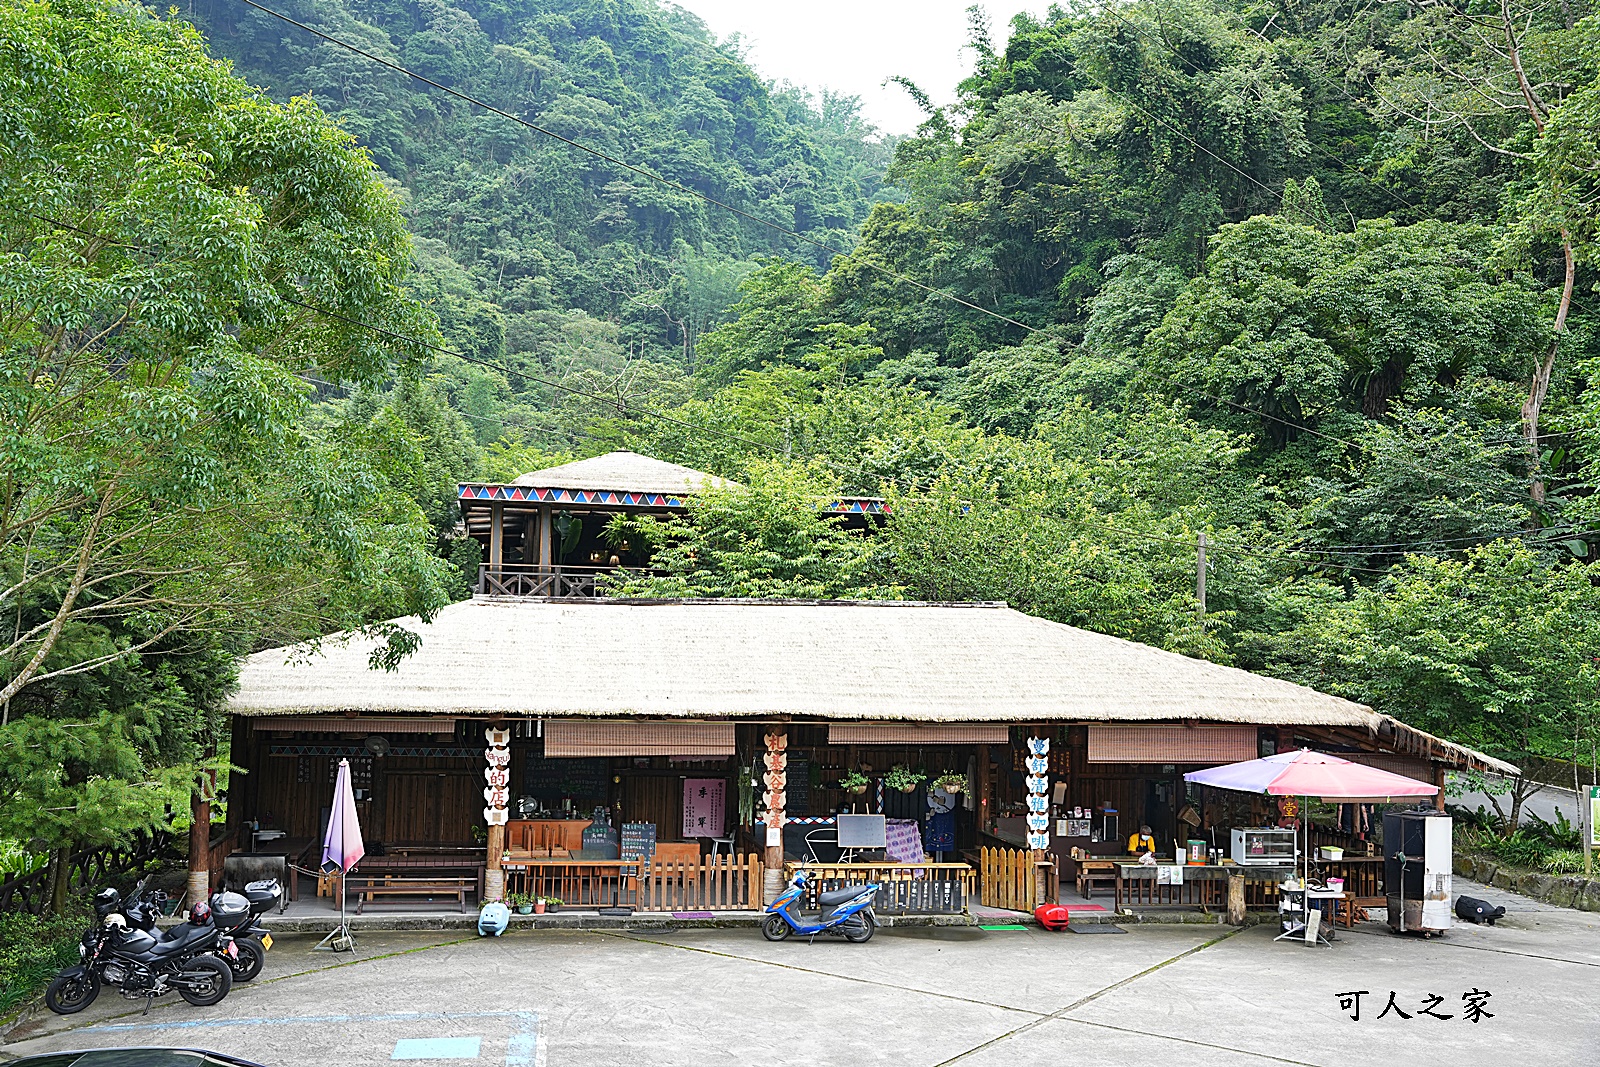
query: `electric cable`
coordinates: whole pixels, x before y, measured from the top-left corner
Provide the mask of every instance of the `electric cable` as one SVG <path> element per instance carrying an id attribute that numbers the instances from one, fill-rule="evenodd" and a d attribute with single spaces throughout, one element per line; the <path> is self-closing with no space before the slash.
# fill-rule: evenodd
<path id="1" fill-rule="evenodd" d="M 668 423 L 700 433 L 709 433 L 723 438 L 784 455 L 789 454 L 781 446 L 709 427 L 700 426 L 677 419 L 643 405 L 629 407 L 624 400 L 575 388 L 523 370 L 497 364 L 347 316 L 279 293 L 276 298 L 326 318 L 369 331 L 381 336 L 426 350 L 449 356 L 510 376 L 520 377 L 569 394 L 586 398 L 614 407 L 621 416 L 638 412 Z M 112 245 L 159 256 L 160 251 L 146 246 L 133 245 L 50 217 L 33 215 L 35 219 Z"/>
<path id="2" fill-rule="evenodd" d="M 278 293 L 278 299 L 282 299 L 292 306 L 300 307 L 323 317 L 363 329 L 372 331 L 380 336 L 420 347 L 464 360 L 468 363 L 484 366 L 500 373 L 513 374 L 520 374 L 531 381 L 538 381 L 556 389 L 560 389 L 607 403 L 613 403 L 621 414 L 627 414 L 627 409 L 618 402 L 614 402 L 610 397 L 604 397 L 568 387 L 520 371 L 513 371 L 508 368 L 478 359 L 452 349 L 446 349 L 418 338 L 413 338 L 379 326 L 375 326 L 336 312 L 331 312 L 308 302 L 300 301 Z M 1283 550 L 1255 549 L 1249 545 L 1235 545 L 1219 544 L 1217 545 L 1205 545 L 1210 549 L 1218 550 L 1218 552 L 1238 552 L 1265 558 L 1270 558 L 1287 563 L 1298 563 L 1305 566 L 1314 566 L 1325 569 L 1339 569 L 1339 571 L 1362 571 L 1362 573 L 1379 574 L 1387 573 L 1384 569 L 1368 568 L 1330 561 L 1308 558 L 1303 555 L 1290 555 L 1295 552 L 1317 552 L 1317 549 L 1287 549 Z M 94 238 L 111 246 L 115 246 L 158 256 L 158 251 L 148 246 L 134 245 L 124 242 L 119 242 L 114 238 L 75 226 L 59 219 L 53 219 L 36 215 L 31 217 L 69 231 L 88 237 Z M 634 408 L 647 414 L 653 414 L 658 418 L 694 432 L 708 432 L 752 445 L 763 446 L 761 442 L 755 442 L 750 438 L 727 434 L 721 430 L 698 426 L 692 422 L 685 422 L 665 416 L 647 408 Z M 1199 547 L 1195 542 L 1180 541 L 1171 537 L 1164 537 L 1154 534 L 1138 533 L 1138 531 L 1122 530 L 1113 526 L 1096 525 L 1096 523 L 1083 522 L 1084 525 L 1121 536 L 1136 537 L 1173 544 L 1186 545 L 1186 547 Z M 1363 446 L 1329 434 L 1321 434 L 1316 430 L 1311 430 L 1307 427 L 1299 426 L 1293 422 L 1282 421 L 1287 425 L 1322 437 L 1362 450 Z M 546 430 L 551 434 L 576 434 L 595 440 L 602 440 L 602 438 L 595 438 L 594 435 L 582 434 L 581 430 Z M 1273 417 L 1242 405 L 1235 405 L 1241 410 L 1269 418 Z M 1138 370 L 1142 370 L 1141 366 L 1128 360 L 1117 360 L 1117 362 Z M 514 429 L 538 429 L 538 427 L 514 427 Z M 1411 544 L 1432 544 L 1432 542 L 1411 542 Z M 321 382 L 329 386 L 333 386 L 333 382 Z M 1531 531 L 1531 533 L 1542 533 L 1542 531 Z M 307 379 L 307 381 L 315 381 L 315 379 Z M 768 446 L 768 448 L 776 448 L 776 446 Z M 1403 544 L 1403 542 L 1395 542 L 1395 544 Z"/>
<path id="3" fill-rule="evenodd" d="M 253 0 L 238 1 L 326 41 L 471 104 L 615 165 L 740 216 L 758 224 L 835 255 L 844 255 L 841 251 L 698 191 L 574 140 L 416 73 L 401 65 L 375 55 L 337 37 L 298 21 Z M 1181 130 L 1115 90 L 1103 86 L 1105 91 L 1189 143 L 1194 147 L 1278 199 L 1281 210 L 1283 203 L 1281 193 L 1212 151 Z M 867 262 L 867 266 L 880 273 L 1032 333 L 1041 332 L 1038 328 L 933 287 L 878 264 Z M 1220 401 L 1232 407 L 1285 425 L 1357 448 L 1361 446 L 1220 397 Z M 1302 216 L 1309 219 L 1309 214 L 1295 206 Z M 779 452 L 777 445 L 760 445 Z M 1437 473 L 1415 468 L 1431 475 Z"/>
<path id="4" fill-rule="evenodd" d="M 385 59 L 332 35 L 301 22 L 253 0 L 238 0 L 244 4 L 346 50 L 497 116 L 502 117 L 620 168 L 737 215 L 751 222 L 835 256 L 846 256 L 846 252 L 720 200 L 700 191 L 563 135 L 455 89 L 428 78 L 390 60 Z M 1037 328 L 871 261 L 863 260 L 864 265 L 881 274 L 917 288 L 929 294 L 1030 332 L 1037 332 Z"/>

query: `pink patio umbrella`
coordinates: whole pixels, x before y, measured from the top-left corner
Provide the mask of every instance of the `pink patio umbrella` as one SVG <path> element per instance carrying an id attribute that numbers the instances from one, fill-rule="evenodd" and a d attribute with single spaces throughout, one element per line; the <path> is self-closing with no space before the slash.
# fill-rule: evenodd
<path id="1" fill-rule="evenodd" d="M 1438 787 L 1417 780 L 1309 749 L 1301 749 L 1258 759 L 1234 763 L 1184 774 L 1185 781 L 1226 789 L 1279 796 L 1316 797 L 1331 803 L 1376 803 L 1436 795 Z M 1307 817 L 1305 848 L 1307 874 L 1309 870 L 1309 821 Z"/>
<path id="2" fill-rule="evenodd" d="M 349 932 L 345 916 L 346 897 L 344 877 L 364 856 L 364 845 L 356 809 L 348 759 L 340 759 L 329 820 L 324 840 L 321 869 L 328 874 L 338 873 L 338 891 L 340 907 L 340 927 L 318 943 L 318 949 L 328 944 L 337 951 L 354 948 L 354 941 Z"/>

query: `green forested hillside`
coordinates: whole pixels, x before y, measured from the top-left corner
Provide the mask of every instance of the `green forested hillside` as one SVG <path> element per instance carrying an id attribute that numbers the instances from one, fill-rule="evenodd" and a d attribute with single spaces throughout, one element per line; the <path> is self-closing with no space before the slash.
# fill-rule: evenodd
<path id="1" fill-rule="evenodd" d="M 417 444 L 412 491 L 445 536 L 456 477 L 508 477 L 547 458 L 624 445 L 741 479 L 753 492 L 705 502 L 685 523 L 639 530 L 673 574 L 637 583 L 637 591 L 1006 599 L 1029 612 L 1316 684 L 1505 755 L 1586 755 L 1596 735 L 1600 565 L 1592 562 L 1598 393 L 1595 389 L 1597 23 L 1583 0 L 1552 7 L 1148 0 L 973 25 L 973 68 L 958 101 L 896 145 L 867 137 L 849 102 L 774 90 L 685 13 L 643 0 L 526 0 L 489 5 L 302 3 L 286 12 L 517 114 L 845 251 L 832 261 L 704 201 L 615 168 L 338 50 L 232 0 L 205 0 L 194 12 L 215 50 L 277 96 L 307 91 L 366 144 L 394 183 L 417 238 L 412 290 L 437 312 L 447 343 L 484 364 L 437 356 L 430 375 L 329 402 L 319 416 L 341 424 L 403 426 Z M 842 491 L 891 497 L 893 517 L 872 541 L 844 537 L 816 517 L 813 501 Z M 1206 611 L 1195 600 L 1198 534 L 1211 541 Z"/>
<path id="2" fill-rule="evenodd" d="M 417 242 L 416 290 L 437 312 L 447 341 L 475 357 L 597 384 L 619 378 L 664 389 L 693 366 L 698 336 L 715 323 L 760 255 L 800 255 L 823 269 L 827 258 L 805 244 L 489 114 L 232 0 L 200 0 L 193 13 L 217 53 L 277 98 L 307 94 L 362 142 L 398 187 Z M 466 0 L 454 6 L 437 0 L 301 0 L 276 6 L 283 13 L 551 130 L 832 247 L 848 248 L 880 189 L 889 148 L 870 138 L 851 100 L 770 87 L 688 13 L 644 0 Z M 503 424 L 543 424 L 524 406 L 550 407 L 560 394 L 455 368 L 449 386 L 454 403 L 473 417 L 476 438 L 491 443 Z"/>

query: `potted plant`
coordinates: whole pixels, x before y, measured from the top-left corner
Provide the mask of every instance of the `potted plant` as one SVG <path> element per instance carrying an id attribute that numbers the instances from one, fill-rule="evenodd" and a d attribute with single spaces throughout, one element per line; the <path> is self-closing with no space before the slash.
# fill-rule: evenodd
<path id="1" fill-rule="evenodd" d="M 547 913 L 558 913 L 564 902 L 560 897 L 546 897 L 545 904 Z"/>
<path id="2" fill-rule="evenodd" d="M 512 893 L 507 896 L 506 901 L 517 913 L 525 915 L 533 912 L 533 902 L 528 896 L 518 893 Z"/>
<path id="3" fill-rule="evenodd" d="M 869 783 L 867 776 L 855 770 L 851 770 L 842 776 L 839 781 L 839 788 L 848 793 L 859 795 L 866 793 Z"/>
<path id="4" fill-rule="evenodd" d="M 941 789 L 946 793 L 953 794 L 960 793 L 964 787 L 966 780 L 965 775 L 954 771 L 945 771 L 933 783 L 934 788 Z"/>
<path id="5" fill-rule="evenodd" d="M 546 910 L 546 901 L 543 897 L 535 898 L 533 905 L 533 910 L 535 914 L 543 914 Z"/>
<path id="6" fill-rule="evenodd" d="M 924 774 L 913 771 L 905 765 L 895 765 L 885 776 L 884 780 L 887 787 L 906 793 L 911 793 L 928 777 Z"/>

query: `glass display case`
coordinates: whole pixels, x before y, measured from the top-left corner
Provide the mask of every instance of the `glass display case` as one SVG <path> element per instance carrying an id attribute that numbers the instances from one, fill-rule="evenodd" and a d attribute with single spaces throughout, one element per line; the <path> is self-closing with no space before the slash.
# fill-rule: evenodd
<path id="1" fill-rule="evenodd" d="M 1297 855 L 1296 844 L 1297 832 L 1293 829 L 1267 828 L 1236 828 L 1231 831 L 1230 858 L 1238 865 L 1264 865 L 1293 866 Z"/>

